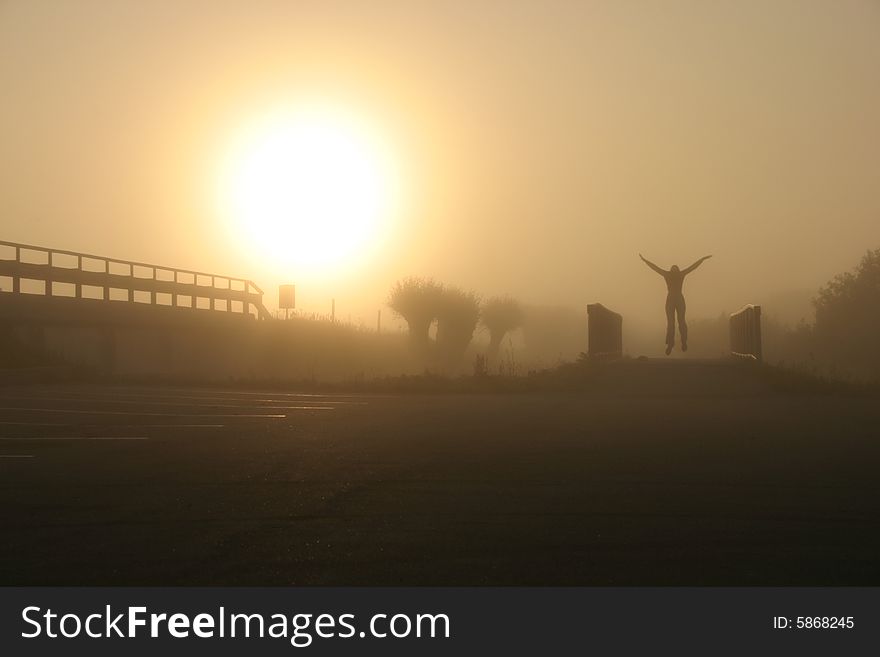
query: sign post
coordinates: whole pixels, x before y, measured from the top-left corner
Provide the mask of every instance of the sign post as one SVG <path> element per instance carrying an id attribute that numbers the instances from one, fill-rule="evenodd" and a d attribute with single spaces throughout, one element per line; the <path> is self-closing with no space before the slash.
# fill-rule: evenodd
<path id="1" fill-rule="evenodd" d="M 291 309 L 295 309 L 295 285 L 291 284 L 284 284 L 279 286 L 279 309 L 283 309 L 285 312 L 285 319 L 289 319 L 289 312 Z"/>

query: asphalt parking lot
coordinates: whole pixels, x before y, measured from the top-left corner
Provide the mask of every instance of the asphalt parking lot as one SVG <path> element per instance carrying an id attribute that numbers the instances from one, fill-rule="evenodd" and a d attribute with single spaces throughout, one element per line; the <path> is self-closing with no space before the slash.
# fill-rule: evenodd
<path id="1" fill-rule="evenodd" d="M 876 433 L 880 412 L 876 400 L 838 397 L 613 398 L 571 393 L 463 394 L 326 394 L 209 388 L 72 385 L 3 386 L 0 390 L 0 499 L 3 539 L 0 549 L 0 584 L 458 585 L 880 584 L 880 444 Z"/>

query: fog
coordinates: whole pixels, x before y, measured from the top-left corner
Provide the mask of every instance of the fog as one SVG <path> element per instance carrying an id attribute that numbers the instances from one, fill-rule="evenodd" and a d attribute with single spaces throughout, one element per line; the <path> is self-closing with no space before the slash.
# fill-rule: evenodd
<path id="1" fill-rule="evenodd" d="M 602 302 L 662 341 L 664 282 L 637 259 L 640 252 L 664 268 L 714 254 L 685 284 L 689 316 L 712 318 L 751 302 L 790 322 L 810 312 L 809 297 L 833 275 L 852 268 L 866 250 L 880 245 L 880 5 L 874 2 L 619 3 L 195 2 L 112 3 L 87 1 L 43 3 L 0 1 L 0 234 L 4 239 L 247 277 L 263 286 L 272 305 L 277 283 L 295 282 L 302 311 L 327 312 L 334 297 L 338 316 L 372 324 L 393 283 L 406 276 L 431 276 L 485 296 L 509 294 L 526 303 L 584 310 L 587 303 Z M 323 272 L 267 264 L 217 213 L 217 165 L 241 124 L 279 104 L 316 96 L 330 99 L 364 118 L 393 152 L 401 172 L 400 208 L 368 257 Z"/>

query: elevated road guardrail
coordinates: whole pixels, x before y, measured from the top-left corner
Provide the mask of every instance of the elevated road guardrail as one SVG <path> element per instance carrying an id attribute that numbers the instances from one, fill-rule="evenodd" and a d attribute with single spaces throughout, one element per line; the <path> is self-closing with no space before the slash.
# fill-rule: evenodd
<path id="1" fill-rule="evenodd" d="M 184 310 L 204 310 L 255 316 L 259 319 L 267 319 L 271 317 L 262 300 L 263 291 L 250 280 L 71 251 L 0 240 L 0 289 L 13 295 L 37 295 L 78 299 L 101 300 L 111 303 L 127 302 L 140 305 L 167 306 Z"/>

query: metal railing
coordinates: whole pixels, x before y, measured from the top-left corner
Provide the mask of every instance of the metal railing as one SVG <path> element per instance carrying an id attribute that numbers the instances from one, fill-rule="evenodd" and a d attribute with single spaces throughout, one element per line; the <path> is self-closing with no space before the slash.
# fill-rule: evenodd
<path id="1" fill-rule="evenodd" d="M 761 305 L 747 305 L 738 311 L 730 315 L 729 321 L 730 331 L 730 350 L 732 355 L 743 358 L 751 359 L 761 362 L 763 358 L 762 347 L 761 320 Z"/>
<path id="2" fill-rule="evenodd" d="M 618 358 L 622 356 L 622 316 L 606 308 L 599 303 L 587 305 L 588 317 L 588 356 L 592 358 Z"/>
<path id="3" fill-rule="evenodd" d="M 270 316 L 262 301 L 263 291 L 250 280 L 88 254 L 0 240 L 0 278 L 12 279 L 10 293 L 65 297 L 177 307 L 188 310 L 209 310 L 221 312 L 234 312 L 247 315 L 254 309 L 258 318 L 264 319 Z M 68 295 L 56 289 L 56 285 L 68 285 Z M 121 292 L 123 299 L 112 299 L 112 292 Z M 207 300 L 207 308 L 200 308 L 199 300 Z M 22 288 L 31 286 L 31 291 Z"/>

